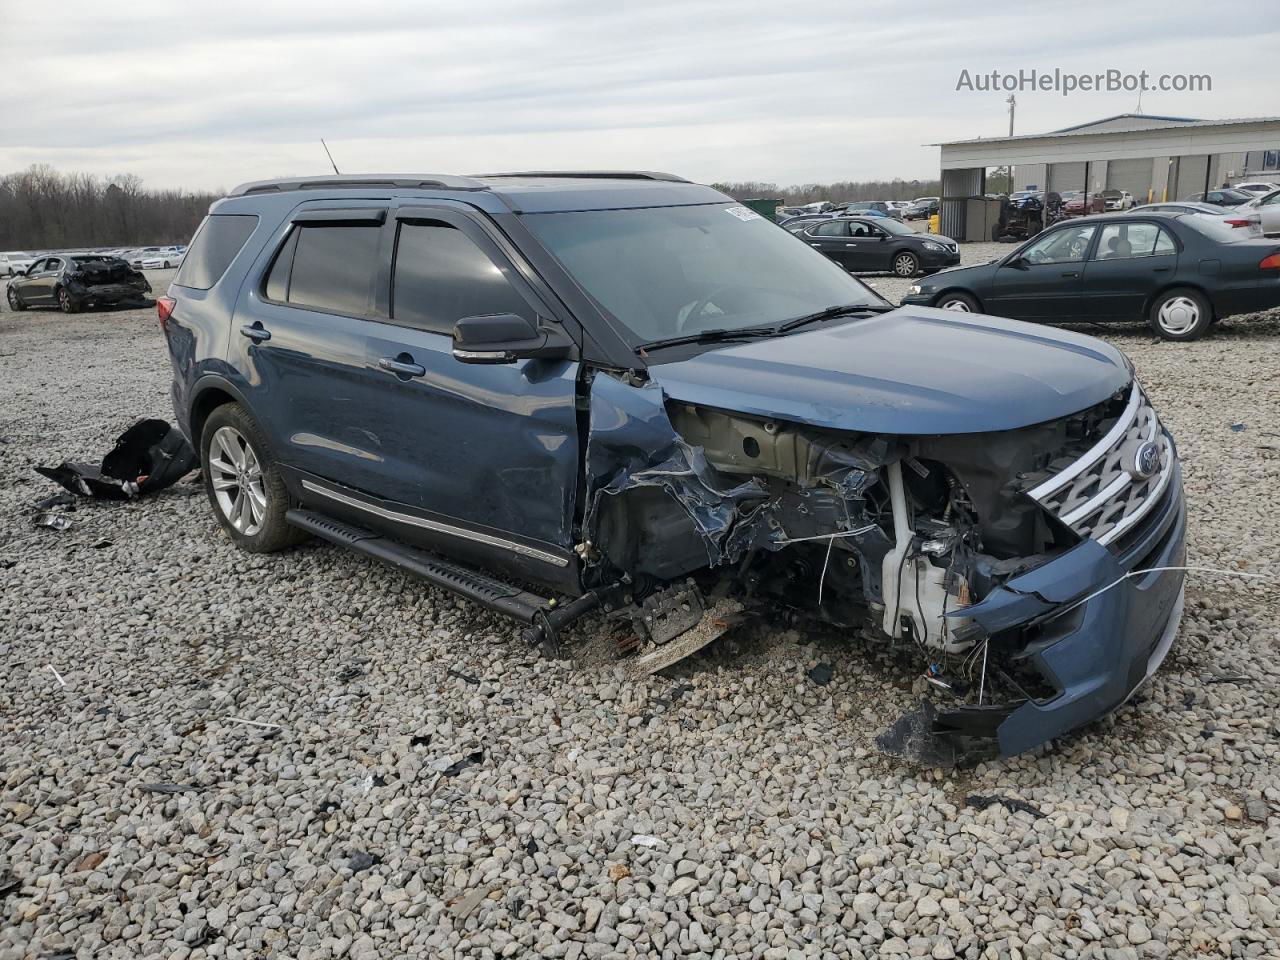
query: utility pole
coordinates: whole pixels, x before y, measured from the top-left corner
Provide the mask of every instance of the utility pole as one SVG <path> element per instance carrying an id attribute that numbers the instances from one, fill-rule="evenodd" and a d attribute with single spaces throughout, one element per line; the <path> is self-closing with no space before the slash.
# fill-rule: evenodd
<path id="1" fill-rule="evenodd" d="M 1009 114 L 1009 137 L 1014 137 L 1014 126 L 1016 106 L 1016 99 L 1015 95 L 1011 93 L 1006 101 L 1009 106 L 1008 112 Z"/>

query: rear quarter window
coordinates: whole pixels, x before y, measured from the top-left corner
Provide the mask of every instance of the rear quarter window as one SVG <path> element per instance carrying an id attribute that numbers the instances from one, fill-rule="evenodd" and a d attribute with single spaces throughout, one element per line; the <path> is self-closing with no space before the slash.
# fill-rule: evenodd
<path id="1" fill-rule="evenodd" d="M 210 289 L 220 280 L 232 261 L 244 246 L 258 223 L 257 215 L 210 215 L 205 220 L 193 239 L 180 269 L 174 281 L 175 285 L 199 289 Z"/>

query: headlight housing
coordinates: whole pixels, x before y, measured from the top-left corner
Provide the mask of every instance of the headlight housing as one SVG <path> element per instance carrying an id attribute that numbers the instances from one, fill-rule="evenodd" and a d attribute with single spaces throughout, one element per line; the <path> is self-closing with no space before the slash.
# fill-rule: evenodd
<path id="1" fill-rule="evenodd" d="M 942 245 L 933 241 L 924 241 L 922 245 L 924 249 L 935 252 L 940 252 L 945 250 L 947 248 Z"/>
<path id="2" fill-rule="evenodd" d="M 915 284 L 910 287 L 909 292 L 911 294 L 917 294 L 921 293 L 921 287 L 919 284 Z"/>

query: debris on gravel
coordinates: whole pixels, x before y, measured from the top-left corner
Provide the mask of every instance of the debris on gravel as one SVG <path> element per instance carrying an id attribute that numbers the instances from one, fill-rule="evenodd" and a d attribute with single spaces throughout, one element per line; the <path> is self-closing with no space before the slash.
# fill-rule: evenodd
<path id="1" fill-rule="evenodd" d="M 925 683 L 886 650 L 787 629 L 718 655 L 716 643 L 670 676 L 628 678 L 622 665 L 579 657 L 603 622 L 587 621 L 556 661 L 531 656 L 509 622 L 319 542 L 269 557 L 238 553 L 219 529 L 197 485 L 183 481 L 141 502 L 81 502 L 69 531 L 32 528 L 31 505 L 50 488 L 32 469 L 53 454 L 89 459 L 139 417 L 169 418 L 169 362 L 153 314 L 139 311 L 73 315 L 34 310 L 0 317 L 0 840 L 0 960 L 45 957 L 297 958 L 710 957 L 1265 958 L 1280 956 L 1280 604 L 1276 582 L 1190 575 L 1184 624 L 1166 664 L 1128 705 L 1086 729 L 1027 755 L 953 772 L 884 757 L 873 738 L 924 694 Z M 1138 325 L 1090 328 L 1128 353 L 1180 447 L 1190 508 L 1189 563 L 1256 572 L 1280 571 L 1280 458 L 1260 445 L 1280 411 L 1280 313 L 1219 323 L 1208 338 L 1189 344 L 1160 343 Z"/>

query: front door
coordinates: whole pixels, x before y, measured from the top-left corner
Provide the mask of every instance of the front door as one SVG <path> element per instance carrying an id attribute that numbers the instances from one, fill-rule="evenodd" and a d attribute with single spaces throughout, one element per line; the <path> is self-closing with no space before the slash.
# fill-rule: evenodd
<path id="1" fill-rule="evenodd" d="M 31 271 L 21 287 L 21 295 L 27 304 L 47 304 L 56 302 L 54 292 L 57 275 L 62 263 L 61 259 L 56 257 L 48 257 L 34 264 Z"/>
<path id="2" fill-rule="evenodd" d="M 374 493 L 389 500 L 454 518 L 484 533 L 507 535 L 519 542 L 534 541 L 567 550 L 571 547 L 579 466 L 576 395 L 577 361 L 526 360 L 494 365 L 462 363 L 452 355 L 452 328 L 461 317 L 513 313 L 534 321 L 554 317 L 552 310 L 481 223 L 460 211 L 442 208 L 404 207 L 393 224 L 395 255 L 386 320 L 368 324 L 366 370 L 379 402 L 362 407 L 357 414 L 365 431 L 379 438 Z"/>
<path id="3" fill-rule="evenodd" d="M 1170 234 L 1158 225 L 1149 222 L 1107 224 L 1101 227 L 1095 251 L 1084 267 L 1083 305 L 1087 316 L 1102 320 L 1142 320 L 1147 300 L 1176 274 L 1179 249 Z"/>
<path id="4" fill-rule="evenodd" d="M 1032 240 L 997 268 L 985 305 L 988 312 L 994 315 L 1034 321 L 1061 321 L 1077 319 L 1082 315 L 1083 266 L 1096 226 L 1074 224 L 1043 233 Z"/>
<path id="5" fill-rule="evenodd" d="M 806 241 L 834 261 L 844 267 L 849 268 L 848 225 L 844 220 L 828 220 L 816 224 L 808 228 L 805 233 Z"/>

